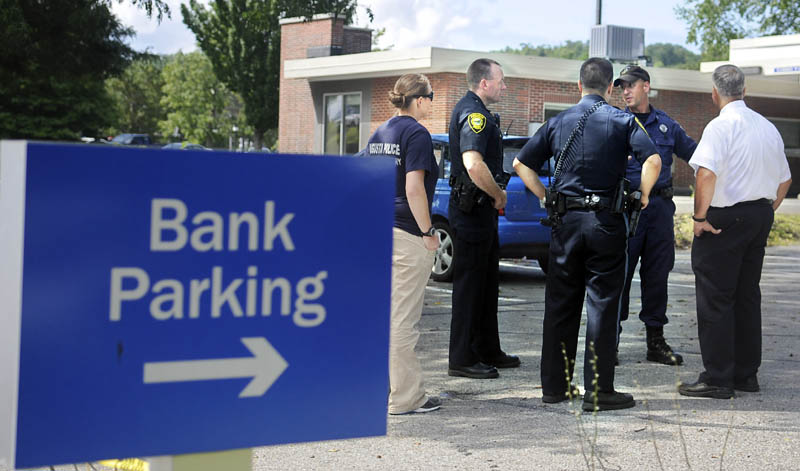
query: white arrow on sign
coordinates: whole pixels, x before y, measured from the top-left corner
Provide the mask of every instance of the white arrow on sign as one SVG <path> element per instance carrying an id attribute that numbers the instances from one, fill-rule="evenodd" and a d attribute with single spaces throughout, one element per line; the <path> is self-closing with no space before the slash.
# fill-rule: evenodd
<path id="1" fill-rule="evenodd" d="M 144 364 L 144 384 L 243 378 L 252 377 L 253 379 L 239 395 L 240 398 L 262 396 L 284 371 L 288 367 L 288 363 L 284 359 L 264 337 L 249 337 L 240 339 L 254 356 L 250 357 L 166 362 L 152 362 Z"/>

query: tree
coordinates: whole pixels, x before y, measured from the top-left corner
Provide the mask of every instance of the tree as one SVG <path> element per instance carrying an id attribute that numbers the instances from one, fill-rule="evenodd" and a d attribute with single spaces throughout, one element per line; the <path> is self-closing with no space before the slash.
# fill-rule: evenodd
<path id="1" fill-rule="evenodd" d="M 235 113 L 236 98 L 214 74 L 210 62 L 203 53 L 199 51 L 187 54 L 179 53 L 164 67 L 163 74 L 164 85 L 163 90 L 164 94 L 161 103 L 168 113 L 166 119 L 158 124 L 164 136 L 179 134 L 184 139 L 212 147 L 225 147 L 228 143 L 228 137 L 233 126 L 238 123 Z"/>
<path id="2" fill-rule="evenodd" d="M 651 58 L 655 67 L 679 68 L 682 69 L 699 70 L 700 56 L 679 45 L 668 43 L 655 43 L 645 47 L 645 55 Z"/>
<path id="3" fill-rule="evenodd" d="M 95 0 L 0 0 L 0 78 L 0 137 L 74 140 L 83 135 L 95 135 L 114 119 L 113 105 L 104 85 L 105 78 L 120 74 L 136 54 L 124 41 L 134 33 L 119 23 L 105 3 Z"/>
<path id="4" fill-rule="evenodd" d="M 544 45 L 534 46 L 529 43 L 521 43 L 519 48 L 515 49 L 508 46 L 499 52 L 525 55 L 547 57 L 552 57 L 577 60 L 583 60 L 588 59 L 589 51 L 589 41 L 577 41 L 567 40 L 564 44 L 555 46 L 551 45 Z"/>
<path id="5" fill-rule="evenodd" d="M 280 58 L 280 18 L 297 16 L 309 18 L 317 13 L 333 13 L 349 21 L 355 13 L 356 0 L 212 0 L 208 9 L 196 0 L 190 0 L 189 5 L 182 4 L 181 9 L 184 23 L 195 34 L 198 45 L 210 60 L 215 74 L 231 90 L 239 94 L 244 101 L 247 121 L 254 131 L 253 140 L 257 148 L 262 148 L 264 132 L 278 126 L 278 97 Z"/>
<path id="6" fill-rule="evenodd" d="M 724 60 L 728 59 L 729 41 L 733 39 L 755 36 L 800 33 L 800 11 L 795 0 L 687 0 L 685 6 L 675 8 L 676 15 L 688 23 L 687 41 L 692 44 L 699 44 L 703 61 Z"/>
<path id="7" fill-rule="evenodd" d="M 164 80 L 162 72 L 167 61 L 164 57 L 158 56 L 137 58 L 119 77 L 110 78 L 106 82 L 106 89 L 114 100 L 119 118 L 115 126 L 108 129 L 106 133 L 112 135 L 121 132 L 130 132 L 145 133 L 153 135 L 159 133 L 159 122 L 166 120 L 166 114 L 162 104 Z"/>
<path id="8" fill-rule="evenodd" d="M 148 18 L 152 17 L 155 11 L 157 19 L 160 23 L 164 15 L 171 18 L 171 10 L 165 0 L 129 0 L 130 3 L 140 8 L 144 8 Z M 113 0 L 103 0 L 106 4 L 110 5 Z M 119 3 L 123 3 L 128 0 L 115 0 Z"/>

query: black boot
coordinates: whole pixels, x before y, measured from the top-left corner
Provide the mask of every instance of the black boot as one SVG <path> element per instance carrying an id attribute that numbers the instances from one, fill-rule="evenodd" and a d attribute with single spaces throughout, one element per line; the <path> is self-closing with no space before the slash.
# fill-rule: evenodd
<path id="1" fill-rule="evenodd" d="M 664 338 L 663 333 L 663 327 L 654 327 L 646 326 L 647 360 L 668 365 L 680 365 L 684 362 L 681 355 L 673 351 Z"/>

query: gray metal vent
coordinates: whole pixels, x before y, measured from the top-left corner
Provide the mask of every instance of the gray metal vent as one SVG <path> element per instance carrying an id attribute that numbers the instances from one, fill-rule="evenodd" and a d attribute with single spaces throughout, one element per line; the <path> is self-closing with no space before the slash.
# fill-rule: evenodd
<path id="1" fill-rule="evenodd" d="M 589 53 L 590 57 L 604 57 L 611 60 L 626 61 L 630 61 L 635 60 L 644 55 L 644 29 L 611 25 L 597 25 L 592 27 Z"/>

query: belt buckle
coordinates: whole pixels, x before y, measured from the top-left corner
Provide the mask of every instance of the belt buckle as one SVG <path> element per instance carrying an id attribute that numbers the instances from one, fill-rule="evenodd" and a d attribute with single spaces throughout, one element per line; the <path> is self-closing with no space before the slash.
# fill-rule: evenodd
<path id="1" fill-rule="evenodd" d="M 600 202 L 600 198 L 597 194 L 594 194 L 590 195 L 586 195 L 584 199 L 585 205 L 590 208 L 593 209 L 597 208 Z"/>

